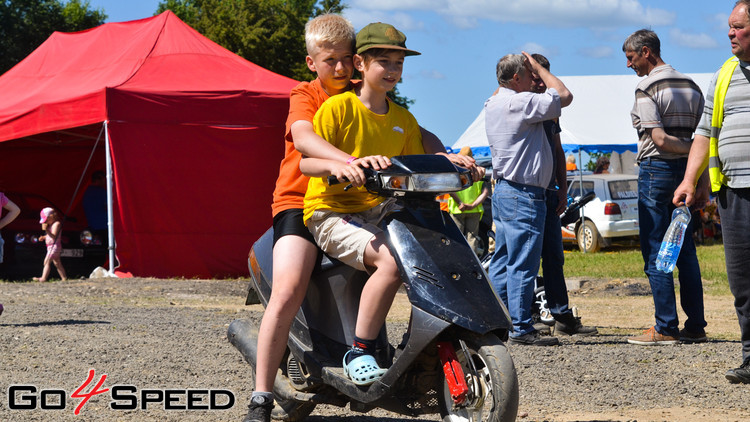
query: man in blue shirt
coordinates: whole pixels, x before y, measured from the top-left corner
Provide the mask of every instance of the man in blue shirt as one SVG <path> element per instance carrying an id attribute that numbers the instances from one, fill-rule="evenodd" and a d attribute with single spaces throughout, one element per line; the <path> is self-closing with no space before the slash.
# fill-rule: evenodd
<path id="1" fill-rule="evenodd" d="M 538 274 L 542 245 L 542 234 L 546 213 L 545 194 L 554 176 L 554 155 L 543 126 L 544 121 L 560 117 L 561 109 L 572 102 L 572 95 L 562 82 L 525 52 L 521 55 L 509 54 L 500 59 L 497 65 L 498 90 L 485 104 L 487 136 L 492 153 L 493 174 L 496 184 L 492 199 L 493 219 L 495 226 L 495 253 L 490 263 L 489 275 L 494 288 L 509 310 L 513 325 L 510 344 L 549 346 L 559 344 L 556 337 L 540 337 L 533 325 L 531 315 L 534 281 Z M 534 75 L 539 77 L 549 89 L 543 93 L 532 93 Z"/>

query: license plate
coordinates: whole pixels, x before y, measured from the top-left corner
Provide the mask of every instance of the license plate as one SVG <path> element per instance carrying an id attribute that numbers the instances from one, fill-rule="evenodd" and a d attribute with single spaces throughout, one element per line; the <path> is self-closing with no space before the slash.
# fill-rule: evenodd
<path id="1" fill-rule="evenodd" d="M 61 256 L 64 257 L 68 257 L 81 258 L 85 255 L 83 249 L 63 249 L 61 252 Z"/>

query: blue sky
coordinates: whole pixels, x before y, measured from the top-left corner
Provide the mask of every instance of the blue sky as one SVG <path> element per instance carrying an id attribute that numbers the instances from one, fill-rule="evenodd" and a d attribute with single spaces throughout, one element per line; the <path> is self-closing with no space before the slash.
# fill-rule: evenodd
<path id="1" fill-rule="evenodd" d="M 683 73 L 713 72 L 731 55 L 727 34 L 727 20 L 735 1 L 730 0 L 367 0 L 344 0 L 350 6 L 345 13 L 357 30 L 374 21 L 390 22 L 407 35 L 407 47 L 422 52 L 421 56 L 407 58 L 400 90 L 402 94 L 417 101 L 410 109 L 422 126 L 438 135 L 446 145 L 452 145 L 479 113 L 485 100 L 496 89 L 495 64 L 503 55 L 522 51 L 542 53 L 550 60 L 552 73 L 561 76 L 629 74 L 621 48 L 624 39 L 635 30 L 646 27 L 656 31 L 662 42 L 662 58 Z M 103 9 L 111 22 L 131 20 L 153 16 L 160 0 L 90 0 L 91 7 Z"/>

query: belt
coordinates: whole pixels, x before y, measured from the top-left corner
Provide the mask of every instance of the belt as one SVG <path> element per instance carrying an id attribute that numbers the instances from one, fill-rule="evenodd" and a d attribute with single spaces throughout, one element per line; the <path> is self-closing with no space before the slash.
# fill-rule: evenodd
<path id="1" fill-rule="evenodd" d="M 647 157 L 638 162 L 638 164 L 645 162 L 653 161 L 672 162 L 684 161 L 686 162 L 688 158 L 686 157 L 669 159 L 656 156 L 651 156 L 653 157 Z"/>

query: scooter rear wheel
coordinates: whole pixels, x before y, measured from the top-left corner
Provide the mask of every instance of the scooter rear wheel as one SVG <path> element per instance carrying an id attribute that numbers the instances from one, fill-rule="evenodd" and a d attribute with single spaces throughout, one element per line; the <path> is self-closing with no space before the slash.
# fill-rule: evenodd
<path id="1" fill-rule="evenodd" d="M 456 406 L 451 397 L 447 382 L 443 382 L 442 394 L 439 395 L 440 412 L 443 422 L 474 422 L 479 421 L 496 422 L 515 421 L 517 413 L 519 400 L 519 389 L 517 375 L 511 356 L 507 348 L 498 337 L 492 334 L 481 336 L 472 336 L 463 339 L 466 347 L 467 356 L 458 341 L 454 341 L 454 347 L 469 387 L 469 396 L 466 403 Z"/>
<path id="2" fill-rule="evenodd" d="M 292 400 L 280 399 L 278 395 L 275 394 L 276 405 L 272 412 L 272 420 L 276 421 L 295 422 L 303 421 L 313 411 L 316 406 L 314 403 L 303 403 Z"/>
<path id="3" fill-rule="evenodd" d="M 308 415 L 315 409 L 316 405 L 315 403 L 297 401 L 289 399 L 284 399 L 282 394 L 276 390 L 276 384 L 274 387 L 274 396 L 276 404 L 272 412 L 272 420 L 288 422 L 297 422 L 305 420 Z M 290 369 L 289 356 L 289 349 L 287 349 L 284 357 L 280 366 L 281 373 L 277 373 L 277 378 L 280 377 L 288 378 Z M 295 362 L 293 365 L 297 365 Z"/>

